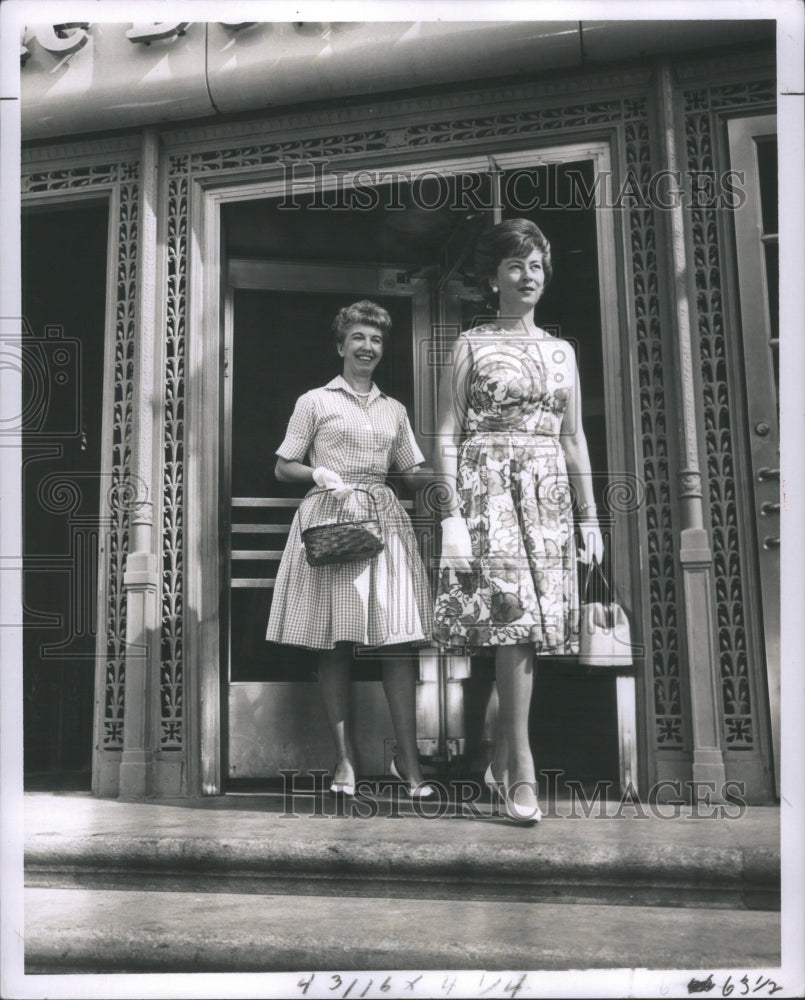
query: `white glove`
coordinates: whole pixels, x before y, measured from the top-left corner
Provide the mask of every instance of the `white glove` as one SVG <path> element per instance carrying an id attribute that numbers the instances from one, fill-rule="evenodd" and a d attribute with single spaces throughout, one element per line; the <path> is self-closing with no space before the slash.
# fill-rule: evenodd
<path id="1" fill-rule="evenodd" d="M 313 472 L 313 480 L 319 486 L 332 492 L 335 499 L 342 499 L 349 495 L 353 490 L 352 486 L 345 484 L 339 474 L 325 467 L 317 467 Z"/>
<path id="2" fill-rule="evenodd" d="M 584 564 L 591 564 L 594 558 L 600 565 L 603 561 L 604 545 L 602 536 L 597 520 L 581 521 L 577 527 L 581 536 L 583 548 L 578 556 Z"/>
<path id="3" fill-rule="evenodd" d="M 442 545 L 440 566 L 449 566 L 457 572 L 467 573 L 472 571 L 471 563 L 473 556 L 470 534 L 465 520 L 459 515 L 444 518 L 441 523 L 442 531 Z"/>

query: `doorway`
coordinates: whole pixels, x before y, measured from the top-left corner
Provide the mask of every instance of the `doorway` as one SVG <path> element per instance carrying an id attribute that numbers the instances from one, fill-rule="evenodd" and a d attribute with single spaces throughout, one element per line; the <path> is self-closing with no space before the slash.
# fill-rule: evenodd
<path id="1" fill-rule="evenodd" d="M 24 776 L 25 789 L 91 790 L 100 523 L 108 206 L 87 201 L 69 205 L 25 208 L 22 220 L 22 300 L 23 308 L 22 365 L 23 391 L 22 434 L 23 490 L 23 700 Z"/>
<path id="2" fill-rule="evenodd" d="M 392 315 L 392 335 L 375 381 L 415 413 L 414 347 L 429 334 L 427 285 L 410 279 L 391 290 L 389 276 L 379 268 L 262 261 L 230 260 L 228 270 L 221 512 L 222 530 L 230 556 L 225 579 L 222 658 L 227 665 L 228 732 L 226 770 L 230 783 L 275 778 L 280 770 L 298 767 L 303 773 L 326 765 L 331 755 L 329 731 L 317 689 L 317 654 L 300 648 L 266 643 L 265 632 L 277 569 L 292 517 L 308 487 L 277 482 L 273 475 L 275 453 L 297 398 L 311 387 L 326 384 L 341 370 L 330 326 L 340 306 L 369 296 Z M 358 755 L 365 774 L 384 774 L 393 754 L 393 731 L 380 680 L 380 660 L 357 653 L 352 672 L 357 716 L 365 721 L 358 729 Z M 419 736 L 428 739 L 426 720 L 435 716 L 426 701 L 433 701 L 433 684 L 421 678 L 418 686 Z M 403 495 L 403 504 L 412 509 L 412 497 Z"/>
<path id="3" fill-rule="evenodd" d="M 297 397 L 309 388 L 327 383 L 340 369 L 328 330 L 337 308 L 359 298 L 371 298 L 388 308 L 393 317 L 392 346 L 377 373 L 378 384 L 407 405 L 423 453 L 430 458 L 439 360 L 457 333 L 485 315 L 473 280 L 471 247 L 476 236 L 497 217 L 530 216 L 552 241 L 555 278 L 536 315 L 542 325 L 574 342 L 582 375 L 585 422 L 601 510 L 610 470 L 630 468 L 630 415 L 623 391 L 613 220 L 583 193 L 595 190 L 596 174 L 608 174 L 608 148 L 599 145 L 481 157 L 417 168 L 429 181 L 400 182 L 393 191 L 379 188 L 363 207 L 349 206 L 342 174 L 334 191 L 323 188 L 289 197 L 287 184 L 240 201 L 234 189 L 221 210 L 223 272 L 226 276 L 222 327 L 219 550 L 222 554 L 220 641 L 222 724 L 221 776 L 227 784 L 276 777 L 279 768 L 327 768 L 333 751 L 315 681 L 315 659 L 308 653 L 271 647 L 264 639 L 273 579 L 292 515 L 304 491 L 277 484 L 273 478 L 274 455 Z M 559 768 L 567 781 L 637 783 L 635 675 L 592 677 L 571 658 L 540 667 L 531 726 L 538 768 Z M 422 755 L 456 758 L 464 775 L 482 772 L 491 729 L 484 708 L 491 684 L 488 660 L 464 661 L 431 650 L 420 656 L 418 735 Z M 375 662 L 362 658 L 355 665 L 355 692 L 363 718 L 373 717 L 364 772 L 386 771 L 392 732 Z M 609 523 L 608 566 L 617 568 L 617 598 L 640 621 L 633 528 L 624 516 Z"/>

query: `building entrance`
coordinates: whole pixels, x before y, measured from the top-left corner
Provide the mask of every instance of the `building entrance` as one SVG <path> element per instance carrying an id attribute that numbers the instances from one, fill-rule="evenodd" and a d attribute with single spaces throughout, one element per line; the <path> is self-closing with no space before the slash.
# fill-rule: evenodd
<path id="1" fill-rule="evenodd" d="M 597 161 L 590 152 L 544 151 L 538 168 L 525 152 L 430 168 L 417 180 L 365 194 L 363 208 L 343 189 L 298 193 L 284 184 L 275 197 L 228 203 L 221 212 L 226 281 L 223 316 L 220 532 L 223 707 L 222 776 L 230 789 L 236 782 L 277 779 L 279 769 L 327 769 L 334 751 L 316 683 L 316 654 L 264 642 L 274 580 L 292 516 L 306 490 L 274 481 L 275 454 L 299 394 L 329 381 L 341 368 L 329 328 L 338 307 L 370 297 L 387 308 L 393 319 L 392 341 L 376 374 L 377 384 L 407 406 L 422 451 L 431 461 L 438 378 L 457 332 L 484 318 L 484 306 L 472 281 L 472 244 L 483 228 L 500 218 L 527 214 L 543 228 L 553 245 L 555 277 L 537 316 L 544 326 L 574 343 L 581 371 L 585 422 L 600 509 L 607 511 L 608 470 L 625 461 L 625 400 L 611 393 L 619 378 L 619 341 L 615 323 L 612 230 L 595 203 Z M 532 717 L 532 738 L 539 768 L 561 771 L 560 781 L 636 783 L 636 677 L 592 676 L 571 657 L 539 665 Z M 447 764 L 458 758 L 465 774 L 484 769 L 493 726 L 491 659 L 445 656 L 433 649 L 419 653 L 418 734 L 421 754 Z M 370 720 L 360 737 L 361 770 L 367 775 L 387 772 L 394 739 L 376 661 L 359 655 L 354 668 L 355 699 L 361 719 Z M 619 598 L 637 621 L 637 596 L 630 585 L 631 559 L 625 519 L 607 520 L 608 566 L 617 568 Z M 404 497 L 419 532 L 426 561 L 433 556 L 435 515 L 418 497 Z"/>

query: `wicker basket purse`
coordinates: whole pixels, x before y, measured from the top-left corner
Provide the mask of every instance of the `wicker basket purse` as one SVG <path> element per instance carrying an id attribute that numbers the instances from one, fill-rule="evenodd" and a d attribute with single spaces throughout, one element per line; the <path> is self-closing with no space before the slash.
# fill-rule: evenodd
<path id="1" fill-rule="evenodd" d="M 311 566 L 344 563 L 373 557 L 384 548 L 384 544 L 376 499 L 370 491 L 356 487 L 343 501 L 337 501 L 333 498 L 327 506 L 332 510 L 332 503 L 340 504 L 338 519 L 305 526 L 303 514 L 307 515 L 306 503 L 331 492 L 325 489 L 314 490 L 305 497 L 299 507 L 299 520 L 301 537 L 306 551 L 306 559 Z M 357 493 L 365 494 L 372 500 L 373 516 L 357 519 L 344 516 L 352 498 Z"/>

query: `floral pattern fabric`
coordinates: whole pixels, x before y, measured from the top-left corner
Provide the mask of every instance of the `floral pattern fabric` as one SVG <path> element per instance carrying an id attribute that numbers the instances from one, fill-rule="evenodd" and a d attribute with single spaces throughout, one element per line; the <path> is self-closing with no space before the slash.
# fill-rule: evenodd
<path id="1" fill-rule="evenodd" d="M 457 487 L 461 514 L 469 528 L 473 552 L 472 571 L 464 574 L 446 566 L 440 572 L 436 603 L 434 639 L 442 645 L 470 652 L 481 647 L 532 642 L 538 654 L 578 653 L 578 605 L 571 497 L 560 434 L 576 372 L 574 352 L 568 343 L 546 334 L 534 338 L 488 325 L 461 335 L 469 347 L 470 371 L 466 373 L 468 405 L 458 459 Z"/>

